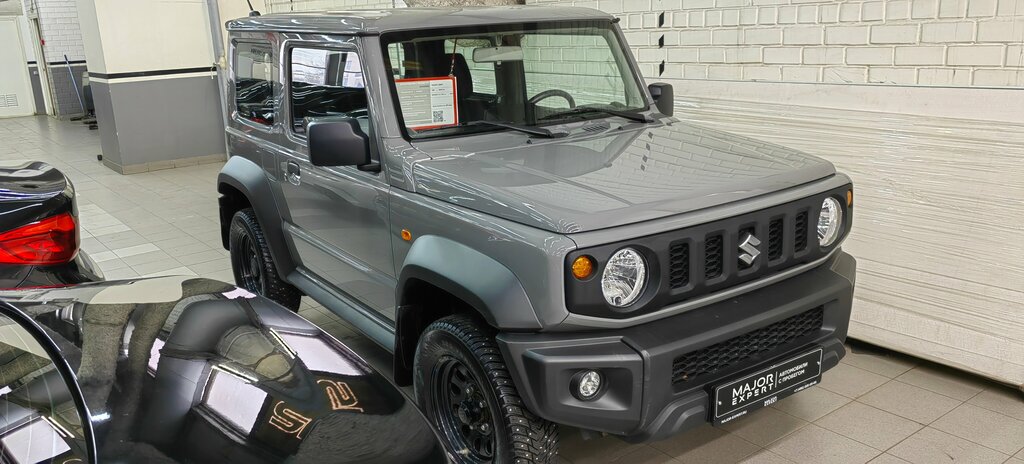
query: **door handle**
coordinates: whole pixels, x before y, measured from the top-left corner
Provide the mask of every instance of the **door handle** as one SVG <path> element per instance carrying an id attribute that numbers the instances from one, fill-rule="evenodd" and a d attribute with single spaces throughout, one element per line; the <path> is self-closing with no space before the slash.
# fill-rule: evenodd
<path id="1" fill-rule="evenodd" d="M 293 161 L 288 161 L 286 164 L 286 172 L 285 176 L 287 181 L 292 184 L 298 186 L 301 181 L 301 174 L 299 164 Z"/>

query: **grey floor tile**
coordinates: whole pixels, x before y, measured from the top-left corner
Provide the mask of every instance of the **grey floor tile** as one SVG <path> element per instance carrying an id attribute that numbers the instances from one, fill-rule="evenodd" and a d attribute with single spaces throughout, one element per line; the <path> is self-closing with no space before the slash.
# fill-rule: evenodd
<path id="1" fill-rule="evenodd" d="M 212 250 L 208 249 L 197 253 L 185 254 L 177 256 L 177 260 L 183 264 L 190 265 L 213 261 L 227 261 L 222 253 L 217 250 Z"/>
<path id="2" fill-rule="evenodd" d="M 869 462 L 869 464 L 910 464 L 904 460 L 887 453 L 878 456 Z"/>
<path id="3" fill-rule="evenodd" d="M 983 446 L 929 427 L 926 427 L 889 450 L 888 453 L 914 464 L 955 463 L 974 464 L 994 464 L 1003 463 L 1009 456 Z"/>
<path id="4" fill-rule="evenodd" d="M 744 464 L 790 464 L 794 462 L 768 450 L 762 450 L 744 459 L 741 463 Z"/>
<path id="5" fill-rule="evenodd" d="M 182 266 L 180 267 L 154 272 L 143 275 L 146 277 L 171 276 L 182 275 L 197 275 L 187 267 Z"/>
<path id="6" fill-rule="evenodd" d="M 183 267 L 183 265 L 172 259 L 157 261 L 130 266 L 141 275 L 146 275 L 171 269 L 179 268 Z"/>
<path id="7" fill-rule="evenodd" d="M 1024 422 L 1002 414 L 969 404 L 963 404 L 931 424 L 933 428 L 971 441 L 1007 454 L 1013 454 L 1024 448 Z"/>
<path id="8" fill-rule="evenodd" d="M 927 390 L 897 381 L 893 380 L 861 397 L 858 401 L 923 424 L 928 424 L 960 405 L 961 401 L 931 392 Z"/>
<path id="9" fill-rule="evenodd" d="M 203 262 L 194 264 L 188 264 L 187 266 L 198 274 L 203 275 L 220 271 L 232 269 L 230 263 L 227 259 L 221 257 L 216 260 Z"/>
<path id="10" fill-rule="evenodd" d="M 100 263 L 110 260 L 119 259 L 115 253 L 111 251 L 105 251 L 95 252 L 83 246 L 83 249 L 85 249 L 89 255 L 95 262 Z"/>
<path id="11" fill-rule="evenodd" d="M 173 260 L 172 256 L 161 250 L 157 250 L 148 252 L 122 258 L 122 260 L 130 265 L 136 265 L 160 261 Z"/>
<path id="12" fill-rule="evenodd" d="M 816 386 L 795 394 L 776 403 L 772 407 L 791 415 L 807 421 L 813 421 L 818 419 L 848 403 L 853 400 Z"/>
<path id="13" fill-rule="evenodd" d="M 1010 416 L 1020 420 L 1024 420 L 1024 392 L 999 385 L 989 385 L 985 390 L 969 400 L 968 403 L 978 406 Z"/>
<path id="14" fill-rule="evenodd" d="M 110 271 L 109 272 L 105 271 L 104 272 L 106 280 L 116 280 L 129 279 L 141 276 L 138 273 L 130 268 L 119 269 Z"/>
<path id="15" fill-rule="evenodd" d="M 599 463 L 643 464 L 680 463 L 668 455 L 654 448 L 646 446 L 642 446 L 614 459 L 602 458 L 594 460 L 572 460 L 574 464 L 590 462 Z"/>
<path id="16" fill-rule="evenodd" d="M 750 442 L 761 446 L 765 446 L 795 431 L 808 424 L 805 420 L 793 416 L 774 408 L 764 408 L 749 415 L 725 424 L 722 428 Z"/>
<path id="17" fill-rule="evenodd" d="M 826 429 L 811 424 L 768 447 L 769 450 L 787 459 L 799 463 L 861 464 L 867 462 L 879 455 L 880 451 Z"/>
<path id="18" fill-rule="evenodd" d="M 984 389 L 985 384 L 966 374 L 961 371 L 929 365 L 930 366 L 918 366 L 900 375 L 896 379 L 902 382 L 953 398 L 965 401 L 976 395 Z"/>
<path id="19" fill-rule="evenodd" d="M 105 272 L 110 271 L 121 269 L 130 268 L 130 266 L 122 260 L 115 258 L 116 259 L 107 260 L 97 263 L 101 270 Z"/>
<path id="20" fill-rule="evenodd" d="M 893 378 L 915 367 L 918 363 L 914 359 L 894 352 L 887 352 L 873 346 L 862 344 L 851 344 L 842 362 L 886 377 Z"/>
<path id="21" fill-rule="evenodd" d="M 121 258 L 125 258 L 145 253 L 159 250 L 159 248 L 150 243 L 143 244 L 116 249 L 111 250 Z"/>
<path id="22" fill-rule="evenodd" d="M 1005 464 L 1024 464 L 1024 458 L 1011 457 L 1011 458 L 1004 463 Z"/>
<path id="23" fill-rule="evenodd" d="M 689 463 L 737 462 L 753 454 L 762 448 L 724 430 L 705 425 L 665 440 L 651 443 L 650 446 L 656 448 L 682 462 Z"/>
<path id="24" fill-rule="evenodd" d="M 856 398 L 887 382 L 889 378 L 845 363 L 841 363 L 832 369 L 825 372 L 822 376 L 820 387 L 850 398 Z"/>
<path id="25" fill-rule="evenodd" d="M 922 428 L 921 424 L 858 402 L 852 402 L 816 421 L 815 424 L 879 450 L 886 450 L 903 440 Z"/>

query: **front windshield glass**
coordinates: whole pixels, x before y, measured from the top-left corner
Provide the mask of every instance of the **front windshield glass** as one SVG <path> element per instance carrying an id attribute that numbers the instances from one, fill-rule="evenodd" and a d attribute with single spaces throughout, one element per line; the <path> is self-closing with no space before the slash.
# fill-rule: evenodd
<path id="1" fill-rule="evenodd" d="M 645 110 L 648 106 L 639 82 L 632 72 L 612 23 L 605 20 L 506 25 L 455 29 L 394 32 L 383 36 L 386 59 L 390 66 L 401 119 L 412 138 L 455 135 L 507 129 L 487 122 L 494 122 L 524 126 L 538 126 L 574 120 L 610 117 L 600 109 L 628 112 Z"/>

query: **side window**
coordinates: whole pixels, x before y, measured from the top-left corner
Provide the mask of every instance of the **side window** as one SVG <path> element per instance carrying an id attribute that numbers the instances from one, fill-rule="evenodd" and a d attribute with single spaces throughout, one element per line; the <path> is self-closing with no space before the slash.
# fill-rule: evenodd
<path id="1" fill-rule="evenodd" d="M 275 106 L 274 93 L 277 86 L 277 66 L 274 60 L 271 44 L 238 42 L 235 46 L 234 73 L 235 99 L 236 109 L 239 117 L 262 125 L 272 125 L 275 119 Z"/>
<path id="2" fill-rule="evenodd" d="M 289 92 L 291 104 L 292 126 L 295 132 L 304 133 L 305 123 L 308 118 L 338 116 L 356 118 L 363 127 L 364 131 L 368 129 L 368 103 L 359 56 L 355 52 L 334 50 L 306 48 L 293 48 L 290 52 L 290 75 Z"/>

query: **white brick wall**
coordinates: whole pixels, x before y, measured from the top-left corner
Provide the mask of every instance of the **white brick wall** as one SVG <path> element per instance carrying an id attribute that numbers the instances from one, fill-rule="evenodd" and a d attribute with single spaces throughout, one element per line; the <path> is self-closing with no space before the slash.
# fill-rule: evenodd
<path id="1" fill-rule="evenodd" d="M 651 2 L 632 0 L 527 0 L 527 3 L 572 5 L 598 8 L 618 16 L 648 79 L 696 78 L 701 79 L 972 87 L 1024 87 L 1024 0 L 894 0 L 872 1 L 846 0 L 664 0 Z M 644 51 L 653 47 L 663 35 L 667 51 L 665 72 L 657 74 L 662 59 Z M 643 18 L 665 13 L 666 25 L 660 28 Z M 637 9 L 634 5 L 651 3 L 651 10 Z M 643 41 L 631 40 L 635 37 L 645 37 Z"/>
<path id="2" fill-rule="evenodd" d="M 550 0 L 525 0 L 531 4 L 575 5 L 600 9 L 617 16 L 645 75 L 650 79 L 694 79 L 972 87 L 1024 87 L 1024 0 Z M 270 11 L 391 7 L 395 0 L 269 0 Z M 664 15 L 664 26 L 658 27 L 659 15 Z M 664 61 L 664 73 L 657 72 Z"/>
<path id="3" fill-rule="evenodd" d="M 49 62 L 63 61 L 63 56 L 67 54 L 69 61 L 76 61 L 85 60 L 85 53 L 75 0 L 34 0 L 35 11 L 38 16 L 42 38 L 45 42 L 44 53 Z"/>

